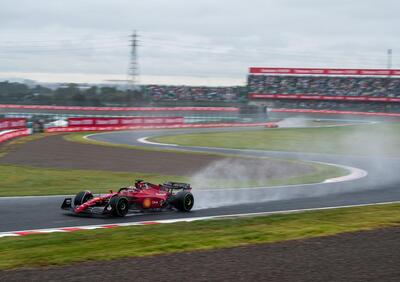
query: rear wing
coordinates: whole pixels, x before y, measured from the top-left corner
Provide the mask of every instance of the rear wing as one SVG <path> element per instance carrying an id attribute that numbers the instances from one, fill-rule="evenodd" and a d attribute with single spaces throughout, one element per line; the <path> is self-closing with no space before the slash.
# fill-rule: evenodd
<path id="1" fill-rule="evenodd" d="M 163 188 L 170 190 L 190 190 L 193 188 L 188 183 L 170 182 L 164 182 L 166 183 L 162 184 Z"/>

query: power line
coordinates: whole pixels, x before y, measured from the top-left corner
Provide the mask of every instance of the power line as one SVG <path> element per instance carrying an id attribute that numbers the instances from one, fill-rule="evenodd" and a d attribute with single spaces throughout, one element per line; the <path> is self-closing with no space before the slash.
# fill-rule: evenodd
<path id="1" fill-rule="evenodd" d="M 97 52 L 95 51 L 102 50 L 109 50 L 110 52 L 115 50 L 115 48 L 127 48 L 130 46 L 126 44 L 119 44 L 117 45 L 104 45 L 88 47 L 65 48 L 46 49 L 42 49 L 32 50 L 28 48 L 24 49 L 8 50 L 1 50 L 1 53 L 8 54 L 13 54 L 40 53 L 46 53 L 44 54 L 58 53 L 70 51 L 88 51 L 86 50 Z"/>
<path id="2" fill-rule="evenodd" d="M 154 36 L 147 36 L 145 44 L 149 43 L 153 45 L 157 45 L 163 47 L 176 47 L 189 50 L 202 51 L 207 51 L 215 53 L 235 52 L 235 49 L 231 46 L 217 46 L 219 45 L 212 46 L 208 46 L 203 43 L 191 43 L 181 42 L 174 40 L 162 38 L 152 37 Z M 308 52 L 310 51 L 285 51 L 281 49 L 273 48 L 265 46 L 254 48 L 246 46 L 246 48 L 241 50 L 236 50 L 236 52 L 245 52 L 261 53 L 285 55 L 295 55 L 302 56 L 335 57 L 339 58 L 350 57 L 354 57 L 354 54 L 339 54 L 336 52 L 329 52 L 323 51 L 323 53 L 316 51 Z M 377 56 L 384 56 L 380 53 L 362 52 L 357 52 L 360 54 L 367 57 L 372 55 Z"/>
<path id="3" fill-rule="evenodd" d="M 384 53 L 374 53 L 360 52 L 356 54 L 348 54 L 329 52 L 318 50 L 314 52 L 307 51 L 287 50 L 269 47 L 257 46 L 244 44 L 239 47 L 224 45 L 214 45 L 176 40 L 169 38 L 159 38 L 151 36 L 144 36 L 145 55 L 157 49 L 161 56 L 166 57 L 171 54 L 173 58 L 185 61 L 186 58 L 195 59 L 200 63 L 214 61 L 216 65 L 223 65 L 231 68 L 236 67 L 242 69 L 243 65 L 260 65 L 267 61 L 269 65 L 275 65 L 284 62 L 291 64 L 311 63 L 319 65 L 330 64 L 339 65 L 354 65 L 366 67 L 383 65 L 387 59 Z M 129 36 L 118 36 L 89 38 L 81 40 L 77 38 L 72 40 L 59 39 L 55 40 L 43 40 L 19 42 L 7 41 L 0 42 L 0 57 L 1 61 L 9 60 L 16 56 L 15 60 L 21 59 L 21 57 L 30 58 L 49 56 L 69 55 L 70 57 L 85 56 L 85 61 L 100 60 L 108 60 L 109 55 L 115 57 L 117 52 L 127 52 L 129 47 L 130 55 L 128 73 L 131 88 L 138 86 L 139 74 L 138 57 L 137 53 L 139 42 L 136 30 L 130 37 L 130 43 L 125 42 Z M 390 67 L 397 67 L 396 61 L 393 65 L 390 57 Z"/>
<path id="4" fill-rule="evenodd" d="M 277 50 L 276 48 L 247 48 L 241 50 L 235 49 L 229 46 L 210 46 L 184 42 L 172 41 L 171 39 L 159 38 L 147 35 L 145 45 L 161 47 L 159 50 L 166 50 L 170 49 L 175 52 L 178 47 L 180 52 L 193 53 L 201 53 L 207 55 L 215 55 L 223 57 L 254 58 L 265 56 L 285 56 L 302 59 L 313 60 L 340 60 L 357 61 L 364 57 L 369 59 L 374 58 L 382 58 L 383 54 L 361 53 L 356 57 L 351 54 L 341 54 L 324 52 L 324 53 L 313 52 L 313 53 L 306 52 Z M 35 53 L 58 52 L 68 51 L 91 50 L 96 51 L 102 49 L 106 50 L 109 49 L 129 47 L 118 40 L 106 40 L 106 38 L 113 39 L 126 38 L 126 36 L 114 37 L 108 37 L 80 40 L 76 39 L 72 40 L 63 40 L 29 41 L 35 42 L 50 43 L 39 45 L 1 45 L 5 42 L 0 42 L 0 50 L 4 53 L 17 53 L 26 52 L 26 49 L 29 49 L 29 53 Z M 89 46 L 91 42 L 93 46 L 82 47 L 82 43 Z M 66 46 L 53 45 L 56 44 L 66 44 Z M 6 41 L 6 43 L 17 43 L 12 41 Z M 79 46 L 73 47 L 74 44 Z M 30 43 L 27 40 L 25 43 Z"/>
<path id="5" fill-rule="evenodd" d="M 31 44 L 39 43 L 43 43 L 48 44 L 46 43 L 55 44 L 63 44 L 67 42 L 70 43 L 74 43 L 81 44 L 82 42 L 95 41 L 93 42 L 99 41 L 120 40 L 118 41 L 125 40 L 129 36 L 123 35 L 118 36 L 112 35 L 114 36 L 104 36 L 92 38 L 66 38 L 39 40 L 4 40 L 0 41 L 0 46 L 7 46 L 14 47 L 22 44 L 26 46 L 32 46 Z"/>

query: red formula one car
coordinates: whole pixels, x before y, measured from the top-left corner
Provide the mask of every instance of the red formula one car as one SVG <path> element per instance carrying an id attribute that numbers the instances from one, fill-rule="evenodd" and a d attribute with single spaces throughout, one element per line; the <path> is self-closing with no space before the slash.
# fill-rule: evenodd
<path id="1" fill-rule="evenodd" d="M 76 214 L 99 214 L 123 217 L 130 211 L 135 212 L 152 211 L 175 210 L 186 212 L 190 211 L 194 204 L 194 198 L 191 192 L 191 185 L 185 183 L 167 182 L 159 185 L 146 182 L 142 180 L 136 180 L 134 186 L 120 188 L 118 192 L 111 192 L 103 195 L 95 196 L 89 191 L 83 191 L 78 193 L 74 198 L 65 198 L 60 209 L 69 210 Z"/>

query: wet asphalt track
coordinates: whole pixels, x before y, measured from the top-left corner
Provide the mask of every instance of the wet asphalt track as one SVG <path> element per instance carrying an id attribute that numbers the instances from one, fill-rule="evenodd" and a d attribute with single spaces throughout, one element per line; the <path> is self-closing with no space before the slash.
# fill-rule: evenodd
<path id="1" fill-rule="evenodd" d="M 200 191 L 195 192 L 196 201 L 201 208 L 187 214 L 174 212 L 133 215 L 125 218 L 107 218 L 99 217 L 93 218 L 73 216 L 65 213 L 59 208 L 64 197 L 34 197 L 0 198 L 0 232 L 88 225 L 108 224 L 135 221 L 141 221 L 193 217 L 279 211 L 376 203 L 396 201 L 400 201 L 400 159 L 390 158 L 377 158 L 285 152 L 279 152 L 190 147 L 178 148 L 174 146 L 159 146 L 165 149 L 183 150 L 232 154 L 238 155 L 274 157 L 326 162 L 356 167 L 368 171 L 368 176 L 358 180 L 340 183 L 301 185 L 268 189 L 260 189 L 217 191 L 212 192 Z M 158 145 L 143 144 L 138 142 L 138 138 L 153 136 L 198 132 L 199 130 L 182 129 L 184 130 L 161 130 L 103 133 L 90 136 L 89 138 L 101 141 L 150 147 L 158 147 Z M 221 129 L 203 129 L 200 131 L 221 131 Z M 232 205 L 239 198 L 242 204 Z"/>

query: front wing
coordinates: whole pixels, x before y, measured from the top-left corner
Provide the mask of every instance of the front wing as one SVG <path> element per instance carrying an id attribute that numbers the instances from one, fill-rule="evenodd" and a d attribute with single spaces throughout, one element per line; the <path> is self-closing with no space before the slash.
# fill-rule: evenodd
<path id="1" fill-rule="evenodd" d="M 61 209 L 72 212 L 72 213 L 76 214 L 97 215 L 110 215 L 112 214 L 112 210 L 109 205 L 102 206 L 98 206 L 90 207 L 85 210 L 81 212 L 77 213 L 72 205 L 72 198 L 65 198 L 61 206 Z M 163 208 L 151 209 L 142 209 L 134 208 L 130 207 L 129 211 L 135 213 L 148 212 L 155 212 L 170 211 L 174 209 L 169 205 Z"/>
<path id="2" fill-rule="evenodd" d="M 100 206 L 90 207 L 83 211 L 78 213 L 79 212 L 76 212 L 72 205 L 72 198 L 65 198 L 61 206 L 61 209 L 69 211 L 74 213 L 75 214 L 101 214 L 99 215 L 109 214 L 111 213 L 111 209 L 107 209 L 108 205 L 104 206 Z"/>

